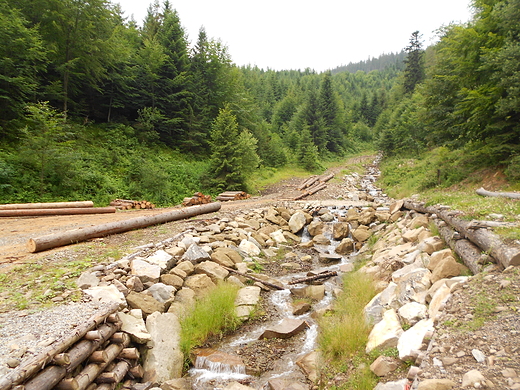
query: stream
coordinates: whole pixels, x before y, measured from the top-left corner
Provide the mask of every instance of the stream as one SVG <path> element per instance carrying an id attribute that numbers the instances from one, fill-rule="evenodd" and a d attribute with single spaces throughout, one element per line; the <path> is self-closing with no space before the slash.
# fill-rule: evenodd
<path id="1" fill-rule="evenodd" d="M 317 348 L 318 332 L 318 325 L 312 314 L 324 310 L 333 303 L 335 290 L 342 287 L 340 276 L 327 279 L 322 283 L 325 287 L 325 295 L 321 300 L 313 302 L 311 311 L 301 315 L 293 315 L 292 301 L 295 297 L 291 290 L 309 286 L 304 283 L 287 286 L 290 281 L 306 277 L 308 271 L 292 273 L 274 277 L 291 289 L 262 292 L 263 305 L 268 310 L 267 321 L 254 321 L 250 324 L 246 323 L 233 334 L 225 337 L 210 348 L 223 353 L 222 360 L 217 363 L 209 361 L 203 356 L 198 356 L 194 367 L 188 372 L 193 388 L 202 390 L 221 389 L 231 382 L 236 381 L 256 389 L 270 389 L 268 382 L 277 379 L 281 379 L 299 383 L 307 387 L 307 379 L 296 361 Z M 288 318 L 307 321 L 307 329 L 287 339 L 278 339 L 258 340 L 266 328 L 271 328 Z M 326 222 L 323 234 L 331 241 L 331 245 L 314 245 L 314 249 L 322 253 L 336 254 L 335 250 L 340 242 L 332 239 L 333 225 L 338 222 L 338 218 L 346 215 L 348 208 L 347 201 L 345 206 L 328 208 L 334 216 L 334 221 Z M 352 263 L 356 252 L 349 254 L 333 264 L 321 264 L 315 251 L 312 257 L 312 272 L 317 273 L 328 271 L 336 271 L 341 275 L 340 266 Z M 384 201 L 385 195 L 373 185 L 379 172 L 375 169 L 360 178 L 359 186 L 365 191 L 379 201 Z M 240 359 L 245 361 L 252 357 L 256 362 L 260 361 L 261 372 L 248 372 Z M 301 234 L 302 243 L 312 240 L 306 226 Z M 288 247 L 300 257 L 308 253 L 300 253 L 297 247 Z"/>

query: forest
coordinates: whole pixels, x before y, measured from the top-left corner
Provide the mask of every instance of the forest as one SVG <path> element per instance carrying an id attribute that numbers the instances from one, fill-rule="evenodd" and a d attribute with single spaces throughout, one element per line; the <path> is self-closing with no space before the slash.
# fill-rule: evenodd
<path id="1" fill-rule="evenodd" d="M 278 71 L 234 65 L 230 50 L 202 27 L 192 43 L 182 26 L 182 18 L 168 1 L 151 3 L 142 26 L 123 17 L 121 7 L 106 0 L 21 0 L 14 2 L 0 0 L 0 149 L 0 203 L 91 199 L 101 206 L 116 198 L 145 199 L 163 206 L 176 204 L 196 191 L 215 194 L 222 190 L 253 190 L 253 178 L 291 167 L 319 173 L 327 163 L 362 150 L 382 150 L 387 158 L 408 158 L 434 153 L 445 186 L 463 179 L 469 172 L 488 166 L 501 166 L 512 181 L 520 181 L 519 137 L 520 133 L 520 0 L 474 0 L 474 18 L 466 24 L 440 27 L 438 44 L 424 48 L 419 31 L 412 33 L 401 54 L 389 54 L 319 73 L 311 69 Z M 421 183 L 426 188 L 440 184 L 437 178 Z"/>

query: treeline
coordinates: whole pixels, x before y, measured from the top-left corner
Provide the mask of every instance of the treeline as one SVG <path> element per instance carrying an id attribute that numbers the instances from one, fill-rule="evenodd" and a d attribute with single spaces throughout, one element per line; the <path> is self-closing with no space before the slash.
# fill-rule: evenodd
<path id="1" fill-rule="evenodd" d="M 202 28 L 192 45 L 182 26 L 180 16 L 168 1 L 151 5 L 142 27 L 124 19 L 118 6 L 104 0 L 21 0 L 16 3 L 0 0 L 0 104 L 0 202 L 12 202 L 88 198 L 102 204 L 113 198 L 144 198 L 160 205 L 175 204 L 195 191 L 216 192 L 222 189 L 247 189 L 248 181 L 258 170 L 296 164 L 310 171 L 320 170 L 322 161 L 339 156 L 375 139 L 373 129 L 379 117 L 392 103 L 396 82 L 400 73 L 397 67 L 366 73 L 318 73 L 310 69 L 281 71 L 264 70 L 254 67 L 236 67 L 227 48 Z"/>
<path id="2" fill-rule="evenodd" d="M 388 156 L 420 156 L 423 152 L 434 149 L 440 176 L 434 175 L 423 186 L 434 186 L 440 182 L 449 184 L 465 178 L 469 172 L 490 166 L 503 167 L 510 180 L 520 181 L 520 0 L 474 0 L 474 18 L 465 25 L 451 25 L 443 28 L 440 41 L 425 52 L 421 46 L 420 36 L 416 34 L 410 41 L 403 80 L 403 91 L 401 99 L 397 100 L 381 114 L 375 127 L 380 146 Z"/>
<path id="3" fill-rule="evenodd" d="M 395 53 L 383 54 L 377 57 L 369 58 L 367 60 L 356 62 L 351 62 L 347 65 L 342 65 L 331 70 L 332 74 L 344 72 L 357 73 L 355 72 L 360 71 L 368 73 L 375 70 L 382 71 L 391 67 L 400 70 L 404 70 L 404 61 L 406 57 L 406 53 L 403 49 L 400 53 Z"/>

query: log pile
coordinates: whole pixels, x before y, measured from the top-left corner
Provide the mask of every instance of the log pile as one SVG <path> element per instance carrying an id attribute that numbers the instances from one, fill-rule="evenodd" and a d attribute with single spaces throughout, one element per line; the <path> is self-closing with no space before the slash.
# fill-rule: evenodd
<path id="1" fill-rule="evenodd" d="M 142 367 L 138 364 L 139 354 L 136 348 L 129 348 L 130 342 L 130 335 L 120 332 L 121 324 L 117 314 L 118 304 L 113 304 L 99 312 L 79 327 L 68 337 L 50 346 L 40 354 L 22 364 L 0 379 L 0 390 L 20 389 L 29 390 L 48 390 L 52 389 L 71 390 L 96 389 L 115 389 L 118 384 L 122 382 L 127 374 L 131 379 L 132 384 L 136 383 L 135 379 L 141 379 Z"/>
<path id="2" fill-rule="evenodd" d="M 191 206 L 198 205 L 207 204 L 212 202 L 212 197 L 209 195 L 204 195 L 204 194 L 200 192 L 196 192 L 191 198 L 189 197 L 185 197 L 182 203 L 183 206 Z"/>
<path id="3" fill-rule="evenodd" d="M 220 194 L 216 197 L 216 200 L 221 201 L 230 201 L 243 200 L 247 199 L 251 197 L 251 195 L 246 193 L 247 192 L 239 191 L 227 191 Z"/>
<path id="4" fill-rule="evenodd" d="M 333 178 L 334 174 L 330 174 L 319 176 L 315 175 L 305 180 L 297 189 L 304 191 L 302 194 L 294 198 L 294 200 L 298 200 L 302 199 L 307 196 L 312 195 L 321 190 L 326 188 L 327 185 L 325 183 Z"/>
<path id="5" fill-rule="evenodd" d="M 120 210 L 141 209 L 154 209 L 156 206 L 150 202 L 145 200 L 138 201 L 132 200 L 121 199 L 117 199 L 111 202 L 110 201 L 110 206 L 113 206 Z"/>

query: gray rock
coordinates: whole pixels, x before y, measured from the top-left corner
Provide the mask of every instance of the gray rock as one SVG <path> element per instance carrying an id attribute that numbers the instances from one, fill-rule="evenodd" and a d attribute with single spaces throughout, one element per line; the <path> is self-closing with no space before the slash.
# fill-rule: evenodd
<path id="1" fill-rule="evenodd" d="M 375 325 L 370 333 L 366 349 L 366 353 L 370 353 L 373 349 L 381 349 L 393 347 L 397 347 L 398 342 L 403 332 L 399 319 L 395 310 L 389 309 L 383 315 L 383 319 Z"/>
<path id="2" fill-rule="evenodd" d="M 405 389 L 407 384 L 408 384 L 408 379 L 402 379 L 402 380 L 384 383 L 378 383 L 374 390 L 403 390 Z"/>
<path id="3" fill-rule="evenodd" d="M 146 259 L 147 263 L 154 264 L 160 266 L 162 271 L 163 270 L 168 269 L 172 267 L 175 261 L 175 260 L 172 255 L 168 253 L 163 250 L 158 250 L 151 256 Z"/>
<path id="4" fill-rule="evenodd" d="M 147 317 L 146 324 L 147 329 L 151 336 L 151 340 L 147 345 L 149 349 L 146 354 L 143 365 L 144 371 L 144 381 L 149 381 L 155 384 L 159 384 L 182 376 L 182 372 L 184 357 L 180 347 L 180 336 L 181 330 L 178 318 L 174 313 L 159 313 L 155 312 Z"/>
<path id="5" fill-rule="evenodd" d="M 423 381 L 418 385 L 417 390 L 449 390 L 456 386 L 456 383 L 448 379 L 428 379 Z"/>
<path id="6" fill-rule="evenodd" d="M 399 364 L 398 360 L 394 358 L 381 355 L 370 365 L 370 369 L 376 376 L 383 377 L 394 371 L 398 368 Z"/>
<path id="7" fill-rule="evenodd" d="M 485 362 L 486 358 L 485 354 L 481 351 L 477 349 L 473 349 L 471 352 L 473 356 L 478 363 L 482 363 Z"/>
<path id="8" fill-rule="evenodd" d="M 137 318 L 132 315 L 119 312 L 118 314 L 122 324 L 121 330 L 129 334 L 134 342 L 140 344 L 144 344 L 151 340 L 151 337 L 146 328 L 145 321 L 141 318 Z"/>
<path id="9" fill-rule="evenodd" d="M 481 387 L 486 384 L 485 383 L 486 379 L 481 372 L 475 369 L 468 372 L 463 375 L 462 384 L 462 388 L 468 387 L 472 387 L 477 388 L 477 386 Z M 475 386 L 478 382 L 479 385 Z"/>
<path id="10" fill-rule="evenodd" d="M 251 256 L 257 256 L 259 255 L 261 251 L 259 247 L 250 241 L 246 239 L 243 239 L 240 243 L 238 247 L 238 249 L 246 254 L 246 255 Z"/>
<path id="11" fill-rule="evenodd" d="M 342 259 L 341 255 L 337 254 L 325 253 L 320 253 L 318 257 L 320 262 L 321 263 L 326 264 L 335 263 L 341 261 Z"/>
<path id="12" fill-rule="evenodd" d="M 143 284 L 140 278 L 136 276 L 132 276 L 126 281 L 126 285 L 129 290 L 137 292 L 141 292 L 145 289 L 144 288 Z"/>
<path id="13" fill-rule="evenodd" d="M 203 261 L 206 261 L 211 259 L 210 255 L 199 246 L 196 243 L 192 244 L 184 254 L 181 259 L 181 260 L 185 261 L 189 261 L 193 264 L 195 264 L 199 263 Z"/>
<path id="14" fill-rule="evenodd" d="M 117 289 L 114 285 L 110 285 L 106 286 L 97 286 L 84 290 L 83 290 L 85 294 L 89 295 L 93 300 L 102 303 L 111 303 L 115 302 L 119 303 L 119 307 L 122 308 L 126 307 L 126 302 L 124 294 Z"/>
<path id="15" fill-rule="evenodd" d="M 329 212 L 326 213 L 320 216 L 320 219 L 324 222 L 326 223 L 331 222 L 334 220 L 334 215 L 333 215 Z"/>
<path id="16" fill-rule="evenodd" d="M 171 299 L 176 290 L 173 286 L 162 283 L 157 283 L 147 289 L 147 292 L 151 294 L 156 300 L 162 303 L 164 303 Z"/>
<path id="17" fill-rule="evenodd" d="M 167 381 L 162 384 L 161 383 L 160 389 L 163 390 L 191 390 L 191 387 L 188 382 L 185 378 L 175 378 L 177 379 L 172 379 Z"/>

